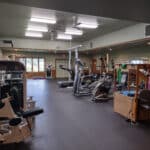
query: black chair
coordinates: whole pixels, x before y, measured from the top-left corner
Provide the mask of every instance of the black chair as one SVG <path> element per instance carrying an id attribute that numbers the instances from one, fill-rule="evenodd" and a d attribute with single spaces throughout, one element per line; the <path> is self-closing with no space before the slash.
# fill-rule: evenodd
<path id="1" fill-rule="evenodd" d="M 138 98 L 139 102 L 139 109 L 144 109 L 148 111 L 150 111 L 150 90 L 142 90 L 139 95 L 139 100 Z"/>

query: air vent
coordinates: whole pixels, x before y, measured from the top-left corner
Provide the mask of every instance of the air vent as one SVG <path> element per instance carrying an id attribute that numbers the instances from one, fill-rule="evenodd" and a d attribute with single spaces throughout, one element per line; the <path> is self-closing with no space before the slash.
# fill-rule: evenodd
<path id="1" fill-rule="evenodd" d="M 93 42 L 90 42 L 90 48 L 93 48 Z"/>
<path id="2" fill-rule="evenodd" d="M 12 47 L 13 49 L 13 44 L 12 40 L 0 40 L 0 47 Z"/>
<path id="3" fill-rule="evenodd" d="M 150 36 L 150 25 L 147 25 L 145 28 L 145 36 Z"/>

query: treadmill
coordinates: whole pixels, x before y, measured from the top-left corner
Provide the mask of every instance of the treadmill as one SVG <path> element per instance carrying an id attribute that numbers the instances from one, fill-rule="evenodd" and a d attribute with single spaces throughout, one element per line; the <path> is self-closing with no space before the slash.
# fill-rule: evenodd
<path id="1" fill-rule="evenodd" d="M 71 79 L 72 80 L 64 81 L 59 81 L 58 84 L 60 88 L 74 87 L 73 86 L 74 81 L 74 77 L 75 75 L 74 70 L 67 68 L 66 68 L 62 65 L 58 66 L 61 67 L 59 68 L 69 72 Z"/>

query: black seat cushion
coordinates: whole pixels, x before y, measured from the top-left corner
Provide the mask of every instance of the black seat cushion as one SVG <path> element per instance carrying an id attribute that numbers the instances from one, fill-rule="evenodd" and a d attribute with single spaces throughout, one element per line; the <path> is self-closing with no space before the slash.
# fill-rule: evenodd
<path id="1" fill-rule="evenodd" d="M 139 95 L 138 102 L 139 100 L 139 107 L 148 111 L 150 110 L 150 90 L 142 90 Z"/>
<path id="2" fill-rule="evenodd" d="M 10 120 L 9 123 L 10 126 L 16 126 L 20 124 L 22 120 L 21 118 L 14 118 Z"/>
<path id="3" fill-rule="evenodd" d="M 150 90 L 142 90 L 139 95 L 140 104 L 141 103 L 150 103 Z"/>

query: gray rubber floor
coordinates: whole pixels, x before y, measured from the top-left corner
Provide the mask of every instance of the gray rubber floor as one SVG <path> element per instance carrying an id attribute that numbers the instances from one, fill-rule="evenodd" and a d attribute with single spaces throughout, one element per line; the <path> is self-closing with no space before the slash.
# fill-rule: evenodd
<path id="1" fill-rule="evenodd" d="M 34 133 L 34 137 L 28 140 L 23 143 L 0 146 L 0 150 L 150 150 L 150 124 L 145 124 L 131 125 L 130 123 L 126 122 L 124 118 L 113 112 L 112 100 L 107 103 L 100 103 L 96 104 L 89 101 L 91 99 L 88 97 L 77 98 L 72 95 L 71 89 L 59 89 L 56 81 L 48 80 L 28 80 L 28 96 L 33 95 L 35 100 L 37 101 L 37 105 L 44 108 L 45 112 L 41 115 L 36 118 L 36 125 Z"/>

